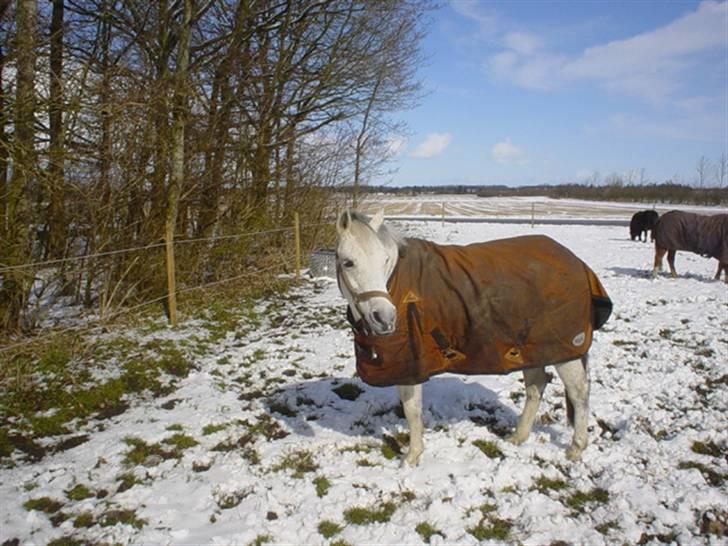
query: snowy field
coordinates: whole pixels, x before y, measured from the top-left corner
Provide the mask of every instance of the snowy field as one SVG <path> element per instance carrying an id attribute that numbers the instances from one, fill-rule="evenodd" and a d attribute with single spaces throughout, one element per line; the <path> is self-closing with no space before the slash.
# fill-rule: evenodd
<path id="1" fill-rule="evenodd" d="M 697 213 L 708 214 L 724 213 L 728 211 L 712 207 L 680 205 L 676 206 L 660 203 L 606 203 L 602 201 L 591 201 L 571 199 L 555 199 L 543 196 L 513 197 L 497 197 L 483 198 L 472 195 L 419 195 L 415 198 L 409 196 L 367 195 L 361 209 L 365 212 L 372 214 L 383 208 L 387 216 L 430 216 L 437 217 L 456 218 L 487 217 L 491 218 L 508 217 L 529 218 L 556 219 L 562 218 L 595 219 L 603 220 L 618 219 L 628 222 L 636 211 L 654 208 L 660 214 L 676 208 Z"/>
<path id="2" fill-rule="evenodd" d="M 611 319 L 595 336 L 590 362 L 591 390 L 590 443 L 578 464 L 567 461 L 564 454 L 572 433 L 565 423 L 563 391 L 557 378 L 548 386 L 533 433 L 523 446 L 513 446 L 502 439 L 514 425 L 524 398 L 520 375 L 464 377 L 441 375 L 425 384 L 426 449 L 418 468 L 399 468 L 399 453 L 407 443 L 395 388 L 372 388 L 354 378 L 353 343 L 344 320 L 345 305 L 333 280 L 307 280 L 290 293 L 257 303 L 254 317 L 230 303 L 235 323 L 205 354 L 194 356 L 194 370 L 167 396 L 134 399 L 126 413 L 78 426 L 89 435 L 86 443 L 32 462 L 16 457 L 16 467 L 0 469 L 0 544 L 236 544 L 535 544 L 725 544 L 728 513 L 728 285 L 712 280 L 718 262 L 680 251 L 676 260 L 679 278 L 650 278 L 652 244 L 629 241 L 627 227 L 397 223 L 403 233 L 446 243 L 464 243 L 541 232 L 569 247 L 595 270 L 615 303 Z M 125 336 L 140 345 L 160 340 L 201 340 L 216 333 L 190 316 L 178 330 L 128 331 Z M 31 502 L 40 499 L 58 501 L 49 510 Z M 176 456 L 166 456 L 176 441 Z"/>

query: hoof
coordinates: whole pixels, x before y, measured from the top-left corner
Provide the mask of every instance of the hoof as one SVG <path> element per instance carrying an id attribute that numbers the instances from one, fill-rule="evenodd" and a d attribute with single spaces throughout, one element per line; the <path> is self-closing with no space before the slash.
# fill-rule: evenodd
<path id="1" fill-rule="evenodd" d="M 528 437 L 522 437 L 518 436 L 515 432 L 506 437 L 506 441 L 515 445 L 522 445 Z"/>
<path id="2" fill-rule="evenodd" d="M 413 468 L 418 466 L 419 464 L 421 453 L 414 453 L 410 452 L 401 460 L 400 467 L 403 468 Z"/>
<path id="3" fill-rule="evenodd" d="M 577 446 L 571 445 L 566 451 L 566 456 L 568 460 L 573 461 L 580 461 L 583 450 L 584 449 Z"/>

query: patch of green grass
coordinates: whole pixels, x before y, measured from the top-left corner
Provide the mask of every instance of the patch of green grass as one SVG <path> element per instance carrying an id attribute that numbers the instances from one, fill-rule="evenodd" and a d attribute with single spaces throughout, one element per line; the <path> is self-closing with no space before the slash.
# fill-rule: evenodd
<path id="1" fill-rule="evenodd" d="M 72 488 L 65 492 L 68 499 L 78 501 L 94 496 L 94 494 L 89 488 L 82 484 L 77 484 Z"/>
<path id="2" fill-rule="evenodd" d="M 188 435 L 181 433 L 177 433 L 170 437 L 163 440 L 164 444 L 170 445 L 180 452 L 184 450 L 189 449 L 198 445 L 198 443 L 195 439 Z"/>
<path id="3" fill-rule="evenodd" d="M 95 522 L 92 512 L 82 512 L 74 519 L 73 524 L 74 528 L 88 528 L 94 526 Z"/>
<path id="4" fill-rule="evenodd" d="M 383 441 L 381 449 L 381 453 L 386 459 L 391 460 L 402 456 L 402 447 L 395 437 L 384 434 L 383 437 Z"/>
<path id="5" fill-rule="evenodd" d="M 587 492 L 581 491 L 577 491 L 568 496 L 564 501 L 565 505 L 578 512 L 582 512 L 587 504 L 594 503 L 599 503 L 603 504 L 608 502 L 609 498 L 609 492 L 601 488 L 594 488 Z"/>
<path id="6" fill-rule="evenodd" d="M 544 475 L 540 475 L 534 482 L 532 489 L 538 490 L 540 492 L 545 494 L 549 491 L 560 491 L 568 488 L 568 484 L 564 480 L 556 478 L 549 478 Z"/>
<path id="7" fill-rule="evenodd" d="M 163 357 L 158 362 L 158 366 L 165 372 L 173 376 L 180 378 L 184 378 L 188 376 L 190 371 L 192 368 L 192 364 L 179 349 L 169 349 Z"/>
<path id="8" fill-rule="evenodd" d="M 711 485 L 717 487 L 722 485 L 726 478 L 726 476 L 702 463 L 691 461 L 681 461 L 678 466 L 679 469 L 695 469 L 699 471 L 707 482 Z"/>
<path id="9" fill-rule="evenodd" d="M 126 437 L 123 442 L 132 448 L 125 454 L 124 463 L 131 466 L 150 464 L 154 457 L 158 457 L 162 460 L 173 458 L 181 458 L 181 452 L 176 449 L 168 450 L 163 448 L 160 443 L 149 444 L 140 438 L 132 437 Z"/>
<path id="10" fill-rule="evenodd" d="M 504 456 L 503 452 L 500 449 L 495 442 L 480 439 L 472 442 L 472 446 L 473 445 L 477 447 L 488 457 L 492 459 L 495 458 L 503 458 Z"/>
<path id="11" fill-rule="evenodd" d="M 376 449 L 377 445 L 373 443 L 369 442 L 361 442 L 348 446 L 339 449 L 339 453 L 351 453 L 351 452 L 359 454 L 366 453 L 371 453 Z"/>
<path id="12" fill-rule="evenodd" d="M 342 527 L 336 523 L 329 520 L 322 520 L 318 525 L 317 529 L 319 533 L 325 538 L 330 538 L 339 533 L 342 529 Z"/>
<path id="13" fill-rule="evenodd" d="M 312 481 L 316 489 L 317 496 L 321 498 L 325 496 L 328 492 L 332 484 L 325 476 L 318 476 Z"/>
<path id="14" fill-rule="evenodd" d="M 351 401 L 355 401 L 364 391 L 360 387 L 353 383 L 345 383 L 331 390 L 340 397 L 339 398 Z"/>
<path id="15" fill-rule="evenodd" d="M 142 529 L 147 523 L 147 521 L 143 519 L 137 518 L 135 510 L 112 510 L 105 513 L 100 519 L 99 524 L 103 527 L 110 527 L 119 524 L 129 525 L 137 529 Z"/>
<path id="16" fill-rule="evenodd" d="M 63 511 L 59 511 L 49 516 L 49 520 L 53 527 L 58 527 L 63 523 L 72 517 L 71 515 Z"/>
<path id="17" fill-rule="evenodd" d="M 288 452 L 278 464 L 273 467 L 273 471 L 291 470 L 293 478 L 302 479 L 306 473 L 315 472 L 320 467 L 315 461 L 313 455 L 310 451 L 303 450 Z"/>
<path id="18" fill-rule="evenodd" d="M 506 541 L 510 534 L 512 527 L 512 523 L 506 520 L 498 518 L 483 518 L 477 525 L 466 529 L 467 532 L 480 541 L 492 540 L 499 541 Z"/>
<path id="19" fill-rule="evenodd" d="M 117 490 L 117 493 L 120 493 L 132 488 L 135 485 L 141 483 L 137 478 L 132 472 L 126 472 L 116 477 L 116 480 L 121 482 Z"/>
<path id="20" fill-rule="evenodd" d="M 282 439 L 289 435 L 273 417 L 267 414 L 263 414 L 258 417 L 257 422 L 253 424 L 246 422 L 242 422 L 243 425 L 247 427 L 250 434 L 253 435 L 263 435 L 267 441 Z"/>
<path id="21" fill-rule="evenodd" d="M 378 466 L 373 462 L 365 458 L 361 458 L 363 459 L 359 459 L 356 461 L 356 465 L 360 467 L 371 467 Z"/>
<path id="22" fill-rule="evenodd" d="M 59 511 L 64 506 L 63 502 L 46 497 L 38 497 L 40 498 L 30 499 L 23 503 L 24 508 L 29 511 L 33 510 L 42 512 L 46 514 L 51 514 Z"/>
<path id="23" fill-rule="evenodd" d="M 203 427 L 202 432 L 203 435 L 210 435 L 215 433 L 226 429 L 228 425 L 222 424 L 208 424 Z"/>
<path id="24" fill-rule="evenodd" d="M 345 510 L 343 515 L 346 522 L 355 525 L 367 525 L 373 523 L 385 523 L 389 521 L 397 508 L 395 503 L 389 501 L 370 508 L 358 506 Z"/>
<path id="25" fill-rule="evenodd" d="M 351 544 L 346 541 L 342 539 L 339 539 L 330 543 L 330 546 L 351 546 Z M 342 327 L 343 329 L 343 324 Z"/>
<path id="26" fill-rule="evenodd" d="M 273 540 L 271 536 L 269 535 L 258 535 L 250 544 L 250 546 L 261 546 L 264 544 L 271 542 Z"/>
<path id="27" fill-rule="evenodd" d="M 416 499 L 416 495 L 413 491 L 409 490 L 405 490 L 399 493 L 399 498 L 404 502 L 411 502 Z"/>
<path id="28" fill-rule="evenodd" d="M 595 530 L 601 534 L 606 535 L 612 530 L 620 530 L 619 520 L 611 520 L 595 526 Z"/>
<path id="29" fill-rule="evenodd" d="M 711 441 L 706 442 L 694 441 L 690 449 L 695 453 L 708 456 L 715 457 L 722 457 L 724 450 L 720 448 L 721 447 Z"/>
<path id="30" fill-rule="evenodd" d="M 239 505 L 242 501 L 248 494 L 248 492 L 226 492 L 218 495 L 217 498 L 217 504 L 220 508 L 224 510 L 228 510 L 234 508 Z"/>
<path id="31" fill-rule="evenodd" d="M 432 536 L 437 535 L 444 537 L 446 536 L 440 531 L 427 522 L 421 522 L 415 526 L 415 530 L 422 538 L 425 543 L 429 544 Z"/>
<path id="32" fill-rule="evenodd" d="M 174 424 L 167 426 L 165 430 L 171 432 L 181 432 L 185 429 L 184 428 L 182 424 Z"/>

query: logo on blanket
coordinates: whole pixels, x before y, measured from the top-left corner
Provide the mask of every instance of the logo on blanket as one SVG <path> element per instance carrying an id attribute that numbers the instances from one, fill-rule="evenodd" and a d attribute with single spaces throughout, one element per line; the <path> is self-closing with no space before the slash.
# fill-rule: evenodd
<path id="1" fill-rule="evenodd" d="M 577 347 L 583 345 L 584 342 L 586 338 L 586 336 L 585 332 L 581 332 L 574 337 L 572 341 L 572 344 Z"/>

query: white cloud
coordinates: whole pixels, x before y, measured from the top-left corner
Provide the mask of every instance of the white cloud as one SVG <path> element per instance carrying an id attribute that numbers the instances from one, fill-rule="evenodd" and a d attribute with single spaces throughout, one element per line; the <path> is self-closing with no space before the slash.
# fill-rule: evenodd
<path id="1" fill-rule="evenodd" d="M 504 45 L 511 50 L 524 55 L 528 55 L 532 54 L 542 47 L 542 40 L 538 35 L 528 32 L 508 32 L 504 38 Z"/>
<path id="2" fill-rule="evenodd" d="M 512 143 L 510 138 L 506 138 L 505 140 L 494 145 L 491 151 L 491 156 L 496 162 L 504 164 L 521 163 L 526 162 L 526 155 L 524 151 Z"/>
<path id="3" fill-rule="evenodd" d="M 700 54 L 725 48 L 728 19 L 728 3 L 708 0 L 701 3 L 696 10 L 686 14 L 663 27 L 628 38 L 597 45 L 586 49 L 576 56 L 568 56 L 548 51 L 537 35 L 525 32 L 507 32 L 502 39 L 504 50 L 490 57 L 485 66 L 497 77 L 525 88 L 540 89 L 551 89 L 573 81 L 591 80 L 609 90 L 634 95 L 653 101 L 659 101 L 674 97 L 684 84 L 686 71 L 695 65 Z"/>
<path id="4" fill-rule="evenodd" d="M 435 157 L 441 154 L 449 145 L 452 139 L 451 133 L 447 132 L 445 133 L 432 133 L 428 134 L 424 141 L 415 148 L 411 153 L 411 157 L 422 159 Z"/>
<path id="5" fill-rule="evenodd" d="M 477 23 L 481 30 L 487 34 L 495 31 L 498 26 L 498 17 L 488 9 L 484 7 L 486 5 L 480 0 L 451 0 L 450 5 L 453 10 L 463 16 Z"/>

